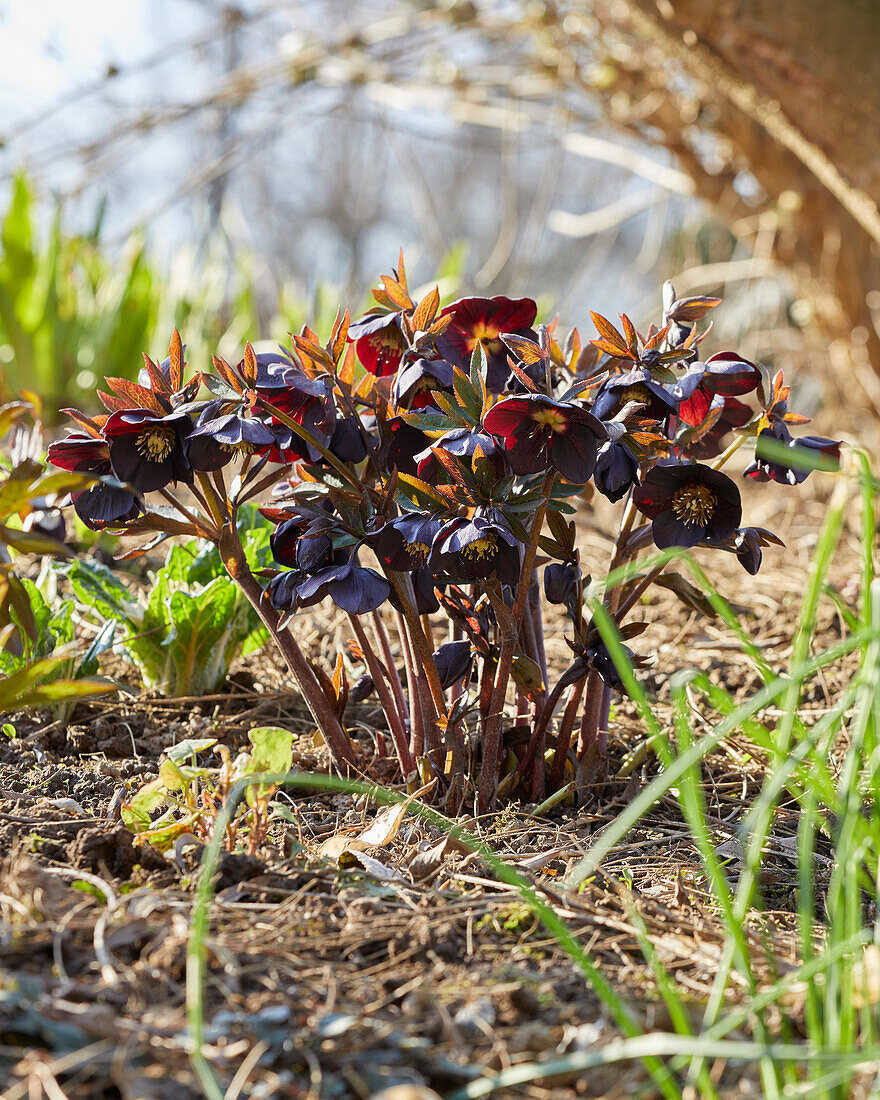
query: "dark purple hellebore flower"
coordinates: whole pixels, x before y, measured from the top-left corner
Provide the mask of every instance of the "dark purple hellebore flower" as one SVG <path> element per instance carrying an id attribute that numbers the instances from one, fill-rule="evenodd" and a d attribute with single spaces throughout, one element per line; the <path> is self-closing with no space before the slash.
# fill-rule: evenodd
<path id="1" fill-rule="evenodd" d="M 415 459 L 418 477 L 423 480 L 434 482 L 444 474 L 441 464 L 434 453 L 434 448 L 438 448 L 455 457 L 473 458 L 478 448 L 492 462 L 498 477 L 503 476 L 505 463 L 504 452 L 494 437 L 483 431 L 473 431 L 468 428 L 458 428 L 448 432 L 440 438 L 431 442 L 426 449 L 415 455 Z"/>
<path id="2" fill-rule="evenodd" d="M 622 690 L 624 685 L 617 667 L 603 642 L 600 641 L 587 652 L 587 658 L 592 668 L 596 670 L 604 683 L 614 690 Z M 623 651 L 630 665 L 634 664 L 635 653 L 627 647 L 623 646 Z"/>
<path id="3" fill-rule="evenodd" d="M 144 510 L 138 498 L 122 486 L 102 482 L 83 490 L 72 493 L 71 498 L 75 511 L 87 528 L 97 530 L 117 524 L 123 524 L 141 514 Z M 104 477 L 112 476 L 108 444 L 103 440 L 81 433 L 72 433 L 66 438 L 50 445 L 47 458 L 54 465 L 72 472 L 91 473 Z"/>
<path id="4" fill-rule="evenodd" d="M 434 404 L 430 391 L 438 390 L 451 392 L 453 385 L 453 365 L 443 359 L 433 359 L 417 358 L 402 365 L 394 380 L 391 393 L 393 403 L 402 408 L 416 410 L 423 409 Z"/>
<path id="5" fill-rule="evenodd" d="M 277 441 L 275 435 L 258 419 L 230 413 L 199 424 L 188 436 L 185 446 L 186 454 L 191 466 L 198 471 L 208 471 L 222 468 L 236 458 L 251 454 L 263 448 L 274 446 Z"/>
<path id="6" fill-rule="evenodd" d="M 434 575 L 426 565 L 413 571 L 411 575 L 415 596 L 415 606 L 419 615 L 432 614 L 439 610 L 440 604 L 435 589 L 436 585 Z M 394 594 L 392 593 L 392 603 Z"/>
<path id="7" fill-rule="evenodd" d="M 552 466 L 568 481 L 577 484 L 585 484 L 591 476 L 596 464 L 598 443 L 608 440 L 608 430 L 594 414 L 574 403 L 558 402 L 537 393 L 504 399 L 493 407 L 483 420 L 485 430 L 503 438 L 510 468 L 517 474 L 531 474 L 541 472 Z"/>
<path id="8" fill-rule="evenodd" d="M 85 526 L 93 531 L 124 524 L 144 513 L 144 508 L 138 498 L 122 486 L 102 482 L 85 490 L 70 494 L 75 511 Z"/>
<path id="9" fill-rule="evenodd" d="M 530 298 L 512 299 L 501 296 L 490 298 L 477 297 L 460 299 L 442 310 L 440 316 L 452 314 L 453 320 L 435 342 L 438 353 L 446 360 L 467 372 L 474 349 L 478 343 L 482 344 L 487 358 L 487 388 L 493 393 L 502 393 L 511 373 L 508 364 L 508 350 L 500 339 L 500 333 L 517 335 L 535 339 L 536 335 L 532 328 L 537 315 L 537 304 Z"/>
<path id="10" fill-rule="evenodd" d="M 384 464 L 389 471 L 396 468 L 400 473 L 415 476 L 417 467 L 415 456 L 429 447 L 431 441 L 425 432 L 408 424 L 402 417 L 392 417 L 385 422 L 386 435 L 383 444 L 384 460 Z"/>
<path id="11" fill-rule="evenodd" d="M 775 420 L 770 426 L 759 433 L 756 442 L 756 457 L 754 462 L 745 469 L 744 476 L 760 482 L 771 480 L 779 483 L 793 485 L 802 483 L 812 470 L 807 466 L 799 467 L 796 462 L 790 465 L 778 457 L 769 457 L 762 453 L 762 441 L 773 441 L 788 447 L 795 457 L 799 450 L 805 458 L 821 456 L 839 462 L 841 442 L 822 437 L 812 436 L 805 436 L 794 439 L 783 421 Z"/>
<path id="12" fill-rule="evenodd" d="M 549 603 L 556 604 L 566 604 L 576 591 L 581 578 L 581 570 L 575 563 L 551 562 L 545 567 L 543 579 L 544 593 Z"/>
<path id="13" fill-rule="evenodd" d="M 636 507 L 652 520 L 652 535 L 656 546 L 661 549 L 672 547 L 691 547 L 704 540 L 724 541 L 738 528 L 742 514 L 740 493 L 735 483 L 724 473 L 700 464 L 654 466 L 646 475 L 641 485 L 634 490 L 632 500 Z"/>
<path id="14" fill-rule="evenodd" d="M 298 607 L 298 588 L 306 578 L 304 574 L 295 570 L 287 570 L 276 575 L 270 582 L 266 590 L 266 594 L 273 608 L 281 612 L 289 612 Z"/>
<path id="15" fill-rule="evenodd" d="M 641 368 L 623 374 L 611 377 L 602 384 L 592 404 L 592 413 L 600 419 L 606 420 L 611 418 L 629 403 L 638 402 L 646 406 L 638 412 L 639 417 L 662 422 L 677 412 L 681 398 L 653 380 L 648 370 Z M 698 381 L 695 376 L 692 381 L 695 387 Z"/>
<path id="16" fill-rule="evenodd" d="M 762 547 L 770 545 L 784 546 L 783 542 L 772 532 L 762 527 L 745 527 L 736 529 L 729 538 L 719 543 L 709 541 L 705 544 L 735 554 L 740 563 L 747 572 L 754 575 L 759 571 L 762 560 Z"/>
<path id="17" fill-rule="evenodd" d="M 473 653 L 470 641 L 466 640 L 460 640 L 443 643 L 433 654 L 434 661 L 441 685 L 445 691 L 459 684 L 470 674 L 473 661 Z"/>
<path id="18" fill-rule="evenodd" d="M 192 482 L 192 469 L 185 455 L 184 441 L 192 429 L 192 421 L 186 413 L 178 412 L 161 418 L 143 408 L 114 412 L 104 424 L 103 433 L 108 442 L 111 467 L 116 477 L 143 493 L 161 489 L 176 481 Z"/>
<path id="19" fill-rule="evenodd" d="M 278 524 L 270 536 L 270 548 L 273 558 L 278 564 L 292 568 L 296 562 L 296 548 L 299 540 L 307 524 L 305 518 L 293 517 Z"/>
<path id="20" fill-rule="evenodd" d="M 734 552 L 740 563 L 747 572 L 754 575 L 759 571 L 762 560 L 762 546 L 774 544 L 784 547 L 784 543 L 774 533 L 764 528 L 752 527 L 736 529 L 731 539 Z"/>
<path id="21" fill-rule="evenodd" d="M 64 439 L 50 444 L 47 454 L 49 462 L 53 465 L 71 472 L 105 474 L 110 474 L 109 445 L 102 439 L 84 433 L 72 432 Z"/>
<path id="22" fill-rule="evenodd" d="M 334 432 L 329 444 L 329 450 L 340 460 L 354 464 L 361 462 L 366 457 L 367 447 L 363 435 L 357 422 L 353 419 L 342 419 L 337 421 Z"/>
<path id="23" fill-rule="evenodd" d="M 347 559 L 349 551 L 343 550 L 335 551 L 332 538 L 326 531 L 317 529 L 304 531 L 297 543 L 294 558 L 296 568 L 305 573 L 312 575 L 329 566 L 343 564 Z"/>
<path id="24" fill-rule="evenodd" d="M 367 543 L 385 568 L 397 571 L 411 571 L 426 565 L 434 539 L 443 523 L 435 517 L 413 513 L 398 517 L 390 521 L 377 531 L 367 536 Z"/>
<path id="25" fill-rule="evenodd" d="M 428 564 L 433 572 L 467 580 L 483 579 L 494 575 L 504 584 L 515 586 L 519 580 L 520 552 L 517 539 L 506 525 L 482 516 L 475 516 L 470 519 L 459 517 L 445 523 L 435 538 Z"/>
<path id="26" fill-rule="evenodd" d="M 621 440 L 610 440 L 599 448 L 596 465 L 593 475 L 593 481 L 598 491 L 614 503 L 620 500 L 631 488 L 639 483 L 639 464 L 629 447 Z"/>
<path id="27" fill-rule="evenodd" d="M 298 588 L 298 606 L 303 607 L 313 606 L 329 596 L 339 608 L 351 614 L 359 615 L 375 610 L 389 598 L 391 591 L 390 583 L 374 570 L 359 566 L 356 562 L 350 561 L 346 564 L 322 569 L 302 582 Z"/>
<path id="28" fill-rule="evenodd" d="M 369 314 L 351 323 L 348 332 L 349 342 L 355 342 L 357 355 L 367 372 L 377 377 L 383 377 L 394 374 L 398 369 L 407 346 L 399 321 L 399 313 L 387 313 Z"/>

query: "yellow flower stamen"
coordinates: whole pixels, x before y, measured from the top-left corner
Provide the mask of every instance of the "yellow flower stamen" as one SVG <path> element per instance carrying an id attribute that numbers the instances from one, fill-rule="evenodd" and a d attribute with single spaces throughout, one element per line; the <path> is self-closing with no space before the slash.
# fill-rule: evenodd
<path id="1" fill-rule="evenodd" d="M 430 548 L 428 545 L 422 542 L 408 542 L 404 540 L 404 549 L 415 558 L 419 560 L 425 560 L 429 554 Z"/>
<path id="2" fill-rule="evenodd" d="M 219 443 L 220 450 L 228 453 L 250 455 L 254 453 L 254 444 L 247 441 L 243 441 L 236 443 Z"/>
<path id="3" fill-rule="evenodd" d="M 718 497 L 706 485 L 693 483 L 684 486 L 675 493 L 672 502 L 672 509 L 676 516 L 687 526 L 705 526 L 715 513 L 718 503 Z"/>
<path id="4" fill-rule="evenodd" d="M 176 439 L 176 434 L 173 428 L 168 425 L 158 424 L 151 424 L 144 427 L 139 433 L 136 443 L 136 450 L 149 461 L 158 462 L 164 461 L 173 449 Z"/>
<path id="5" fill-rule="evenodd" d="M 637 402 L 643 404 L 650 404 L 653 395 L 643 383 L 636 383 L 625 388 L 620 394 L 618 401 L 618 408 L 623 408 L 628 402 Z"/>
<path id="6" fill-rule="evenodd" d="M 494 532 L 490 532 L 485 536 L 470 543 L 461 549 L 461 555 L 470 560 L 480 560 L 489 558 L 493 556 L 497 550 L 498 536 Z"/>

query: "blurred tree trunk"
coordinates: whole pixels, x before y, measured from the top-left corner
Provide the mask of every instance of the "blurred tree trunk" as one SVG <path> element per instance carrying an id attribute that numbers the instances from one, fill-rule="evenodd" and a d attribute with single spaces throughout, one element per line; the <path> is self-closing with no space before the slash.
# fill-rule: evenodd
<path id="1" fill-rule="evenodd" d="M 765 250 L 792 270 L 828 341 L 833 367 L 850 401 L 853 372 L 880 413 L 880 342 L 876 322 L 880 315 L 880 8 L 877 0 L 627 0 L 626 7 L 597 5 L 597 15 L 608 32 L 631 31 L 639 45 L 630 60 L 617 67 L 632 104 L 641 108 L 634 129 L 660 138 L 694 180 L 696 188 L 725 218 L 735 234 L 753 244 L 765 233 Z M 696 117 L 683 116 L 683 96 L 674 92 L 669 65 L 670 57 L 698 87 Z M 735 184 L 742 167 L 747 167 L 766 195 L 763 214 L 741 200 Z M 687 136 L 691 127 L 710 130 L 726 158 L 720 171 Z M 613 97 L 622 87 L 616 81 L 605 95 L 613 116 L 622 117 Z M 671 94 L 648 98 L 662 80 Z M 666 61 L 643 64 L 660 49 Z"/>

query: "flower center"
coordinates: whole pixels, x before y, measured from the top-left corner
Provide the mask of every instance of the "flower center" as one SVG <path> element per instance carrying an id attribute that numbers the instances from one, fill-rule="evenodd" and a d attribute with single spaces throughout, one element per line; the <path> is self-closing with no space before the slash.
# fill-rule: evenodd
<path id="1" fill-rule="evenodd" d="M 718 502 L 716 494 L 703 484 L 692 483 L 681 488 L 673 495 L 672 506 L 673 512 L 686 526 L 705 526 L 715 513 Z"/>
<path id="2" fill-rule="evenodd" d="M 565 416 L 558 409 L 541 409 L 532 414 L 532 418 L 539 426 L 550 428 L 553 432 L 560 433 L 565 432 L 567 425 Z"/>
<path id="3" fill-rule="evenodd" d="M 176 440 L 176 434 L 173 428 L 167 425 L 159 424 L 151 424 L 141 429 L 136 442 L 136 450 L 151 462 L 161 462 L 165 460 L 173 448 Z"/>
<path id="4" fill-rule="evenodd" d="M 497 550 L 498 538 L 497 533 L 491 532 L 485 536 L 470 543 L 461 549 L 461 555 L 470 560 L 481 560 L 489 558 L 493 556 Z"/>
<path id="5" fill-rule="evenodd" d="M 404 539 L 404 547 L 407 553 L 411 555 L 415 559 L 423 561 L 427 558 L 430 548 L 426 543 L 420 542 L 408 542 Z"/>
<path id="6" fill-rule="evenodd" d="M 254 444 L 247 441 L 241 441 L 237 443 L 220 443 L 219 446 L 222 452 L 228 453 L 250 455 L 254 453 Z"/>
<path id="7" fill-rule="evenodd" d="M 627 403 L 632 402 L 649 405 L 652 399 L 652 394 L 643 383 L 637 383 L 627 387 L 621 391 L 618 401 L 618 408 L 623 408 Z"/>

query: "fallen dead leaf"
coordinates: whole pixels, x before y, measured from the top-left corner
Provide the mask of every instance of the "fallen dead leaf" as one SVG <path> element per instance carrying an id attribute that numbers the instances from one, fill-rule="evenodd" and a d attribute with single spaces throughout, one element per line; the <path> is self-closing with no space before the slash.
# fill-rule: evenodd
<path id="1" fill-rule="evenodd" d="M 338 859 L 346 852 L 363 852 L 372 848 L 385 846 L 396 837 L 412 802 L 432 789 L 436 783 L 435 778 L 401 802 L 385 807 L 368 827 L 356 836 L 337 834 L 324 841 L 318 849 L 319 854 L 328 858 Z"/>

